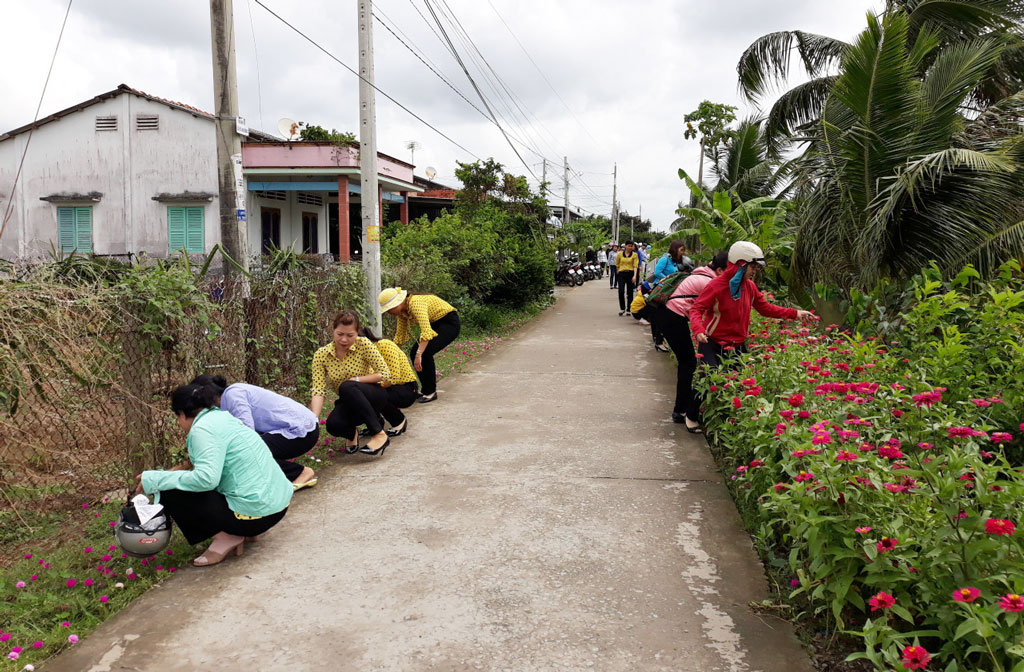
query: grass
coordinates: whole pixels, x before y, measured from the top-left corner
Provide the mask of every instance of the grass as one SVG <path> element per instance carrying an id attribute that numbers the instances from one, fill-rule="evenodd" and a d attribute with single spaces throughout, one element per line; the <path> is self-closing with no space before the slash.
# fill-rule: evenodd
<path id="1" fill-rule="evenodd" d="M 26 665 L 37 665 L 74 644 L 69 640 L 82 638 L 150 588 L 178 572 L 178 566 L 190 564 L 203 548 L 190 546 L 176 529 L 167 552 L 147 559 L 127 557 L 117 547 L 112 534 L 112 523 L 117 519 L 122 503 L 105 499 L 69 515 L 0 511 L 0 545 L 23 544 L 38 538 L 38 547 L 29 546 L 23 556 L 0 569 L 0 670 L 23 670 Z M 467 323 L 460 338 L 439 354 L 436 360 L 440 377 L 451 375 L 501 343 L 507 337 L 551 304 L 546 302 L 518 310 L 504 310 L 490 314 L 486 328 Z M 301 461 L 315 468 L 344 453 L 334 451 L 333 437 L 326 437 Z M 61 493 L 48 488 L 22 488 L 8 495 L 18 500 L 33 500 Z M 26 522 L 32 527 L 32 535 L 24 535 Z"/>

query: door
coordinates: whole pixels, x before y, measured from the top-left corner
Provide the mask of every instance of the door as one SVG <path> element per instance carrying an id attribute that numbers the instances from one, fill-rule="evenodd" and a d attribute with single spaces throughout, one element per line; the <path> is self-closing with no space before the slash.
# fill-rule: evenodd
<path id="1" fill-rule="evenodd" d="M 318 254 L 318 216 L 316 213 L 302 212 L 302 249 L 304 254 Z"/>
<path id="2" fill-rule="evenodd" d="M 275 208 L 261 207 L 261 226 L 262 234 L 261 253 L 265 255 L 270 254 L 272 250 L 280 248 L 280 234 L 281 212 L 280 208 Z"/>

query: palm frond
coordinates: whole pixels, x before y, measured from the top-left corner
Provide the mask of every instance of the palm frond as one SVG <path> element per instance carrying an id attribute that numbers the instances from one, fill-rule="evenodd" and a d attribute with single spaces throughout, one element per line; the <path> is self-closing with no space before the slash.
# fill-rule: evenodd
<path id="1" fill-rule="evenodd" d="M 741 92 L 749 101 L 755 101 L 770 91 L 776 85 L 784 83 L 789 78 L 791 63 L 795 52 L 805 72 L 813 78 L 820 77 L 838 64 L 849 45 L 842 41 L 829 37 L 801 31 L 782 31 L 765 35 L 758 39 L 746 49 L 737 66 Z"/>

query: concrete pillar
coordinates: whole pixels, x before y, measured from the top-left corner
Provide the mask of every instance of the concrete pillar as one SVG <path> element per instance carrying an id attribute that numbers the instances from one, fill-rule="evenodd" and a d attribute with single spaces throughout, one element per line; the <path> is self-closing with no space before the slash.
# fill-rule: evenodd
<path id="1" fill-rule="evenodd" d="M 383 191 L 381 186 L 378 186 L 378 194 L 379 216 L 379 221 L 382 229 L 385 223 L 384 219 L 383 204 Z"/>
<path id="2" fill-rule="evenodd" d="M 338 176 L 338 239 L 339 261 L 343 263 L 349 262 L 351 253 L 350 246 L 350 220 L 349 216 L 350 204 L 348 178 L 345 176 Z"/>
<path id="3" fill-rule="evenodd" d="M 403 225 L 409 225 L 409 211 L 408 192 L 399 192 L 403 199 L 400 208 L 400 220 Z"/>

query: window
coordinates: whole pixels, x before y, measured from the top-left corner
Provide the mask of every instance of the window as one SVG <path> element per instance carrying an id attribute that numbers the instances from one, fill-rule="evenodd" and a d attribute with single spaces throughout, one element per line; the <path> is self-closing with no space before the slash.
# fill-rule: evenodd
<path id="1" fill-rule="evenodd" d="M 261 210 L 261 239 L 262 237 L 261 250 L 262 254 L 271 254 L 272 250 L 276 249 L 280 249 L 280 232 L 281 210 L 277 208 L 271 208 L 263 207 Z"/>
<path id="2" fill-rule="evenodd" d="M 118 120 L 117 116 L 97 116 L 95 119 L 95 131 L 117 131 L 118 127 Z"/>
<path id="3" fill-rule="evenodd" d="M 159 130 L 159 116 L 154 114 L 140 114 L 136 116 L 136 130 L 142 131 L 145 130 Z"/>
<path id="4" fill-rule="evenodd" d="M 58 241 L 61 252 L 68 253 L 72 252 L 89 253 L 93 252 L 92 243 L 92 207 L 57 207 L 58 229 Z"/>
<path id="5" fill-rule="evenodd" d="M 168 230 L 169 252 L 173 254 L 184 249 L 189 254 L 201 254 L 205 252 L 205 236 L 204 207 L 168 207 Z"/>
<path id="6" fill-rule="evenodd" d="M 296 192 L 296 202 L 299 204 L 303 204 L 317 206 L 322 206 L 323 202 L 323 198 L 320 194 L 308 192 L 300 192 Z"/>
<path id="7" fill-rule="evenodd" d="M 316 213 L 302 212 L 302 247 L 303 253 L 310 254 L 318 254 L 318 216 Z"/>

